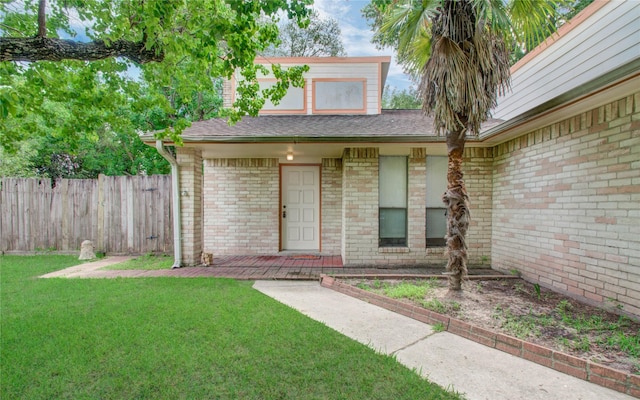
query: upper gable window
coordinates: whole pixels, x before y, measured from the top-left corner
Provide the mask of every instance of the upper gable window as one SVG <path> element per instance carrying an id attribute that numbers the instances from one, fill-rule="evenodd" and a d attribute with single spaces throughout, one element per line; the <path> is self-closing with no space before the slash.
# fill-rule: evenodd
<path id="1" fill-rule="evenodd" d="M 261 113 L 266 114 L 301 114 L 306 113 L 307 109 L 305 99 L 306 85 L 301 88 L 290 86 L 288 89 L 286 94 L 276 106 L 270 100 L 266 99 L 264 105 L 261 110 Z M 275 85 L 276 81 L 275 79 L 259 79 L 260 90 L 269 88 Z"/>
<path id="2" fill-rule="evenodd" d="M 361 113 L 366 113 L 366 79 L 356 78 L 318 78 L 313 80 L 313 114 L 320 114 Z"/>

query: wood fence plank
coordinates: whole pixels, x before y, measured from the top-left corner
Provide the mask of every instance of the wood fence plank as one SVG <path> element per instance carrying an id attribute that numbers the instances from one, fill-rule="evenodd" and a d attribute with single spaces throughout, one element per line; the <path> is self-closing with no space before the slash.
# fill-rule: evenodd
<path id="1" fill-rule="evenodd" d="M 171 207 L 171 177 L 167 175 L 159 176 L 107 177 L 102 175 L 96 180 L 58 180 L 53 188 L 49 179 L 2 178 L 0 182 L 0 251 L 27 252 L 39 249 L 53 249 L 63 251 L 76 251 L 83 240 L 93 240 L 97 250 L 112 254 L 173 253 L 173 239 Z"/>

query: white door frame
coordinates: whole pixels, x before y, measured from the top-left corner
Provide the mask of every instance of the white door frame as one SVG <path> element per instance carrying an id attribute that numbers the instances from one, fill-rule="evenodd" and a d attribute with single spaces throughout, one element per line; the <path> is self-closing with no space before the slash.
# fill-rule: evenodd
<path id="1" fill-rule="evenodd" d="M 280 164 L 280 199 L 279 210 L 280 232 L 280 251 L 294 251 L 321 252 L 321 164 Z M 291 205 L 288 210 L 285 202 L 287 198 L 285 191 L 287 184 L 285 181 L 285 173 L 287 168 L 314 171 L 316 179 L 315 178 L 313 198 L 314 204 L 313 218 L 315 222 L 314 230 L 313 234 L 315 238 L 312 248 L 299 248 L 299 246 L 292 246 L 296 248 L 291 248 L 287 238 L 286 223 L 285 213 L 288 213 L 287 217 L 292 218 L 292 212 Z"/>

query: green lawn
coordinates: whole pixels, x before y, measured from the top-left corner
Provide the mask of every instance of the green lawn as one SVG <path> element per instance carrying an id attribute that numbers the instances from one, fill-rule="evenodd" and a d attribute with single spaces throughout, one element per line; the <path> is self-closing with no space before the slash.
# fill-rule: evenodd
<path id="1" fill-rule="evenodd" d="M 77 264 L 76 256 L 0 256 L 0 399 L 132 399 L 443 399 L 459 398 L 420 377 L 394 360 L 348 338 L 252 289 L 250 282 L 204 278 L 185 279 L 165 278 L 131 279 L 36 279 L 39 275 Z"/>
<path id="2" fill-rule="evenodd" d="M 143 255 L 121 263 L 110 265 L 102 269 L 105 270 L 150 270 L 171 269 L 174 262 L 174 258 L 170 256 L 160 255 L 157 256 L 153 255 Z"/>

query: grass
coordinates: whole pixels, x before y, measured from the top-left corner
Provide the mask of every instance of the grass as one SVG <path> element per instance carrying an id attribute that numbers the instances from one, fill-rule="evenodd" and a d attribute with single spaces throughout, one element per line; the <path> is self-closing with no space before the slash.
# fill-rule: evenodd
<path id="1" fill-rule="evenodd" d="M 433 278 L 428 280 L 410 281 L 405 281 L 395 284 L 382 283 L 377 280 L 370 283 L 366 282 L 362 282 L 357 285 L 360 289 L 373 291 L 394 299 L 405 299 L 417 302 L 423 307 L 430 310 L 444 314 L 449 311 L 456 311 L 460 310 L 460 304 L 452 300 L 443 302 L 437 299 L 425 299 L 435 288 L 441 286 L 437 279 Z"/>
<path id="2" fill-rule="evenodd" d="M 1 399 L 176 398 L 261 399 L 391 399 L 455 399 L 459 396 L 430 383 L 389 356 L 380 354 L 279 303 L 252 289 L 250 282 L 205 278 L 180 279 L 170 278 L 108 279 L 36 279 L 39 275 L 77 264 L 75 256 L 0 256 L 0 297 L 2 312 L 0 316 Z"/>
<path id="3" fill-rule="evenodd" d="M 164 255 L 155 256 L 157 255 L 148 254 L 131 259 L 122 263 L 115 264 L 102 268 L 105 270 L 153 270 L 170 269 L 173 265 L 174 261 L 173 257 Z"/>

